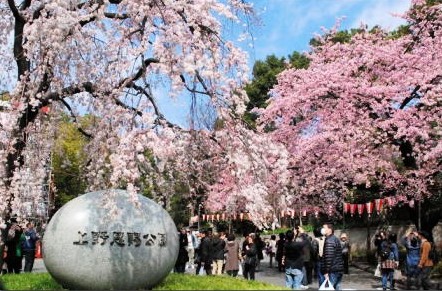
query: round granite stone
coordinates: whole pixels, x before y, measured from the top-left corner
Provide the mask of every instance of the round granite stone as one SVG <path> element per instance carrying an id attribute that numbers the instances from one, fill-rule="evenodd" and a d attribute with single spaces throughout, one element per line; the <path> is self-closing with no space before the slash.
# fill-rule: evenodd
<path id="1" fill-rule="evenodd" d="M 71 289 L 140 289 L 151 288 L 163 280 L 171 272 L 177 258 L 179 250 L 177 228 L 169 215 L 162 207 L 146 197 L 139 195 L 139 206 L 130 201 L 128 193 L 123 190 L 105 190 L 85 194 L 74 199 L 62 207 L 52 218 L 48 224 L 44 234 L 43 243 L 43 257 L 46 268 L 56 281 L 66 288 Z M 115 201 L 114 208 L 105 207 L 105 200 L 110 198 Z"/>

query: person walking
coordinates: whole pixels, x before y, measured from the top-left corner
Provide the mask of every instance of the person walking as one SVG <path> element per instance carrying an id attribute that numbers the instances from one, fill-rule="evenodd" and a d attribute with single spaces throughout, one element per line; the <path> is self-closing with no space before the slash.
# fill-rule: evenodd
<path id="1" fill-rule="evenodd" d="M 221 275 L 224 261 L 224 253 L 226 244 L 224 240 L 224 237 L 221 237 L 218 233 L 213 236 L 212 243 L 212 275 Z"/>
<path id="2" fill-rule="evenodd" d="M 324 235 L 321 234 L 321 228 L 315 228 L 313 232 L 314 236 L 312 243 L 313 254 L 312 259 L 313 257 L 314 267 L 315 273 L 318 280 L 319 286 L 320 287 L 324 281 L 324 277 L 321 270 L 321 263 L 322 259 L 325 240 Z"/>
<path id="3" fill-rule="evenodd" d="M 185 272 L 186 264 L 187 263 L 189 259 L 187 249 L 187 243 L 188 245 L 187 238 L 187 234 L 185 229 L 181 229 L 180 233 L 179 234 L 179 249 L 177 261 L 176 260 L 174 271 L 177 273 L 183 273 Z"/>
<path id="4" fill-rule="evenodd" d="M 265 249 L 265 244 L 263 240 L 261 238 L 259 233 L 256 233 L 254 240 L 255 245 L 257 249 L 257 257 L 256 272 L 261 271 L 261 262 L 264 258 L 263 250 Z"/>
<path id="5" fill-rule="evenodd" d="M 333 224 L 327 223 L 323 225 L 322 232 L 326 236 L 325 240 L 324 245 L 323 255 L 321 264 L 322 272 L 324 275 L 325 280 L 329 280 L 333 286 L 335 290 L 341 290 L 341 283 L 344 269 L 342 257 L 342 251 L 341 244 L 339 240 L 334 234 L 334 229 Z"/>
<path id="6" fill-rule="evenodd" d="M 269 267 L 272 268 L 273 266 L 273 261 L 275 257 L 276 253 L 276 235 L 272 234 L 268 245 L 269 264 Z"/>
<path id="7" fill-rule="evenodd" d="M 39 239 L 37 234 L 34 228 L 34 224 L 32 222 L 28 222 L 26 225 L 26 230 L 25 228 L 24 235 L 25 239 L 23 243 L 22 244 L 23 255 L 25 260 L 24 272 L 32 272 L 33 267 L 35 258 L 36 247 L 36 243 Z"/>
<path id="8" fill-rule="evenodd" d="M 399 261 L 398 247 L 396 243 L 396 234 L 390 234 L 387 239 L 387 240 L 382 243 L 380 256 L 381 260 L 381 264 L 382 286 L 383 290 L 387 290 L 387 286 L 389 282 L 389 289 L 394 291 L 394 270 L 398 267 Z"/>
<path id="9" fill-rule="evenodd" d="M 282 261 L 283 253 L 285 242 L 285 234 L 280 232 L 278 241 L 276 243 L 276 253 L 275 257 L 278 265 L 278 271 L 283 272 L 284 272 L 285 269 Z"/>
<path id="10" fill-rule="evenodd" d="M 312 273 L 313 269 L 312 256 L 313 251 L 311 243 L 311 239 L 305 232 L 301 233 L 299 230 L 299 227 L 295 227 L 295 240 L 298 241 L 305 241 L 305 244 L 303 248 L 303 252 L 304 264 L 302 269 L 303 273 L 303 277 L 302 284 L 301 288 L 306 289 L 312 282 Z"/>
<path id="11" fill-rule="evenodd" d="M 209 231 L 205 231 L 202 239 L 200 245 L 201 251 L 200 249 L 201 259 L 201 263 L 205 270 L 207 275 L 211 275 L 212 273 L 212 266 L 213 258 L 212 241 L 211 232 Z"/>
<path id="12" fill-rule="evenodd" d="M 6 230 L 7 235 L 6 236 L 6 241 L 7 255 L 5 259 L 7 265 L 8 273 L 13 273 L 20 274 L 22 267 L 22 253 L 20 242 L 21 241 L 23 232 L 21 227 L 18 224 L 16 218 L 11 218 L 10 223 Z"/>
<path id="13" fill-rule="evenodd" d="M 304 266 L 304 250 L 303 250 L 307 243 L 307 239 L 302 228 L 299 226 L 298 230 L 300 234 L 299 236 L 299 240 L 295 240 L 295 236 L 293 231 L 287 231 L 286 236 L 286 242 L 284 246 L 284 252 L 282 260 L 284 264 L 285 268 L 286 280 L 286 287 L 295 290 L 301 289 L 301 284 L 304 276 L 302 270 Z"/>
<path id="14" fill-rule="evenodd" d="M 247 241 L 242 252 L 243 252 L 244 267 L 243 271 L 243 275 L 245 279 L 249 280 L 255 280 L 255 274 L 257 262 L 258 260 L 257 255 L 258 251 L 256 245 L 254 241 L 254 237 L 253 235 L 249 235 L 248 237 L 247 235 Z"/>
<path id="15" fill-rule="evenodd" d="M 418 266 L 420 258 L 420 244 L 417 232 L 413 231 L 402 238 L 401 243 L 406 249 L 406 258 L 405 273 L 407 278 L 406 282 L 406 286 L 408 290 L 412 288 L 414 284 L 416 288 L 418 284 L 418 279 L 419 271 Z"/>
<path id="16" fill-rule="evenodd" d="M 349 274 L 349 261 L 350 249 L 350 245 L 347 234 L 346 233 L 342 233 L 340 237 L 341 242 L 342 254 L 343 261 L 344 265 L 344 274 Z"/>
<path id="17" fill-rule="evenodd" d="M 187 236 L 187 250 L 189 259 L 188 264 L 188 268 L 194 269 L 195 251 L 195 250 L 197 246 L 197 239 L 190 229 L 188 229 L 186 230 Z"/>
<path id="18" fill-rule="evenodd" d="M 431 270 L 434 264 L 432 260 L 429 256 L 432 246 L 429 240 L 430 238 L 429 234 L 425 231 L 418 231 L 418 235 L 421 241 L 420 258 L 418 266 L 419 270 L 419 287 L 423 287 L 424 290 L 430 290 L 432 286 L 429 278 Z"/>
<path id="19" fill-rule="evenodd" d="M 235 235 L 230 233 L 227 237 L 227 242 L 225 247 L 226 259 L 225 270 L 228 275 L 233 277 L 237 277 L 239 270 L 239 260 L 241 255 L 240 251 L 239 244 L 235 239 Z"/>

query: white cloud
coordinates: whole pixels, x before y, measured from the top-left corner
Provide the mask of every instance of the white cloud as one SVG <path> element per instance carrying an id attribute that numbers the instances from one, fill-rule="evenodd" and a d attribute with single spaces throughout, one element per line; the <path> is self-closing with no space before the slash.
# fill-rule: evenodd
<path id="1" fill-rule="evenodd" d="M 405 23 L 405 20 L 397 16 L 393 16 L 392 14 L 401 14 L 408 10 L 410 6 L 410 0 L 399 0 L 395 1 L 387 0 L 378 1 L 371 1 L 371 5 L 367 5 L 355 18 L 353 22 L 349 27 L 359 27 L 361 23 L 368 25 L 369 27 L 373 27 L 375 25 L 379 25 L 384 28 L 388 30 L 393 30 L 398 26 Z"/>

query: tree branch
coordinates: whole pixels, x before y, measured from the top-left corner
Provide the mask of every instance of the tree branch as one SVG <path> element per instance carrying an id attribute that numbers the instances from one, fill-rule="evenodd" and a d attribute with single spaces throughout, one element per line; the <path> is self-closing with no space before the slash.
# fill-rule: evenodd
<path id="1" fill-rule="evenodd" d="M 418 90 L 422 87 L 419 85 L 417 85 L 411 94 L 406 98 L 404 100 L 400 106 L 399 109 L 404 109 L 408 104 L 411 101 L 415 98 L 419 98 L 420 97 L 418 93 L 417 94 Z"/>
<path id="2" fill-rule="evenodd" d="M 83 134 L 83 135 L 89 139 L 92 139 L 93 137 L 94 136 L 86 132 L 79 126 L 78 125 L 78 121 L 76 116 L 73 112 L 71 106 L 62 98 L 60 98 L 60 100 L 63 104 L 68 110 L 75 123 L 76 125 L 77 123 L 77 128 L 79 132 Z"/>

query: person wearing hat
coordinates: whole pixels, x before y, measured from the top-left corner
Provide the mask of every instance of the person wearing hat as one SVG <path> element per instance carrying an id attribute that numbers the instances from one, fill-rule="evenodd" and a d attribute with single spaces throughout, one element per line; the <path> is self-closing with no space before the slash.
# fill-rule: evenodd
<path id="1" fill-rule="evenodd" d="M 344 264 L 344 274 L 349 274 L 349 262 L 350 246 L 347 234 L 346 233 L 342 233 L 340 237 L 342 252 L 342 256 Z"/>
<path id="2" fill-rule="evenodd" d="M 419 231 L 418 234 L 419 238 L 421 241 L 420 258 L 419 262 L 418 267 L 420 271 L 420 285 L 426 290 L 431 290 L 431 284 L 429 278 L 431 270 L 434 264 L 433 261 L 429 258 L 429 254 L 432 246 L 429 241 L 430 237 L 426 231 Z"/>

